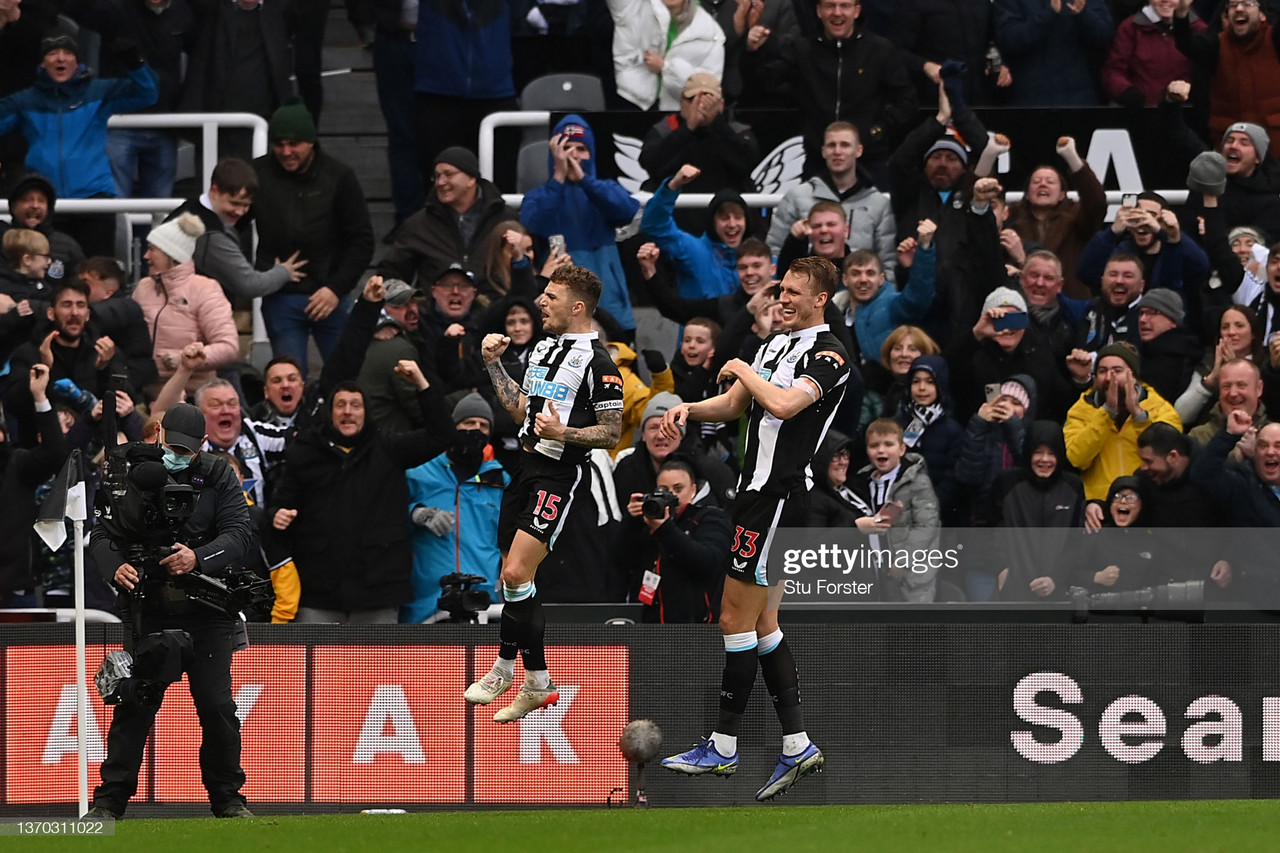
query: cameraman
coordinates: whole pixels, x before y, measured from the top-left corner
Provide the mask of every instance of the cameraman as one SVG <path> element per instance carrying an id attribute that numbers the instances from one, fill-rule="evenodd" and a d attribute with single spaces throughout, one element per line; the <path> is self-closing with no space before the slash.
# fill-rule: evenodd
<path id="1" fill-rule="evenodd" d="M 178 541 L 170 543 L 172 551 L 149 567 L 128 563 L 125 554 L 146 542 L 148 534 L 122 506 L 103 501 L 110 489 L 102 489 L 89 546 L 101 572 L 129 594 L 130 607 L 142 607 L 130 620 L 141 629 L 134 635 L 126 634 L 126 650 L 140 658 L 138 647 L 143 638 L 172 628 L 188 633 L 191 642 L 181 651 L 181 669 L 188 674 L 190 690 L 202 729 L 200 760 L 202 779 L 216 817 L 253 817 L 240 790 L 246 778 L 240 764 L 240 729 L 231 687 L 230 665 L 239 626 L 237 620 L 189 599 L 175 581 L 180 576 L 197 571 L 212 576 L 239 565 L 248 552 L 251 536 L 248 508 L 235 474 L 225 462 L 200 451 L 206 432 L 205 416 L 194 406 L 179 403 L 167 411 L 160 425 L 159 439 L 165 477 L 160 477 L 155 462 L 131 461 L 130 490 L 156 492 L 167 484 L 189 485 L 194 491 L 194 512 L 176 527 Z M 136 789 L 144 748 L 167 683 L 140 663 L 132 676 L 149 689 L 115 707 L 108 737 L 108 756 L 101 766 L 102 784 L 96 788 L 89 817 L 120 818 Z M 142 469 L 149 467 L 156 476 L 144 478 Z"/>
<path id="2" fill-rule="evenodd" d="M 693 467 L 687 461 L 676 458 L 663 463 L 657 475 L 657 490 L 649 495 L 632 493 L 626 511 L 647 526 L 649 537 L 641 563 L 643 570 L 631 578 L 629 598 L 646 604 L 643 621 L 661 623 L 715 622 L 726 555 L 733 536 L 728 516 L 720 508 L 692 503 L 701 493 Z M 653 500 L 665 491 L 675 506 L 660 506 L 661 500 Z"/>

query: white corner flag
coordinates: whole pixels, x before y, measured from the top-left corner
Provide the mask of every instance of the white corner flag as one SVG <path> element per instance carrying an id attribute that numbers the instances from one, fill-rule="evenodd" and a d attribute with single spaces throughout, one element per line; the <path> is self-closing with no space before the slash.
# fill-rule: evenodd
<path id="1" fill-rule="evenodd" d="M 56 551 L 66 540 L 65 520 L 70 519 L 73 523 L 74 541 L 74 573 L 77 705 L 78 781 L 79 810 L 77 817 L 88 811 L 87 745 L 88 695 L 87 691 L 84 580 L 84 523 L 87 519 L 87 505 L 84 482 L 81 477 L 81 455 L 78 449 L 72 451 L 40 508 L 34 529 L 49 548 Z"/>

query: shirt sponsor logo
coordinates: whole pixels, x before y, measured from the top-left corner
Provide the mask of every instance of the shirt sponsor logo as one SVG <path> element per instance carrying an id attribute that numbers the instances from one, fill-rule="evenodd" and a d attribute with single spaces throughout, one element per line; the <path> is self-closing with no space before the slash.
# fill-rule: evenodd
<path id="1" fill-rule="evenodd" d="M 607 384 L 612 384 L 621 387 L 623 386 L 623 381 L 620 376 L 609 374 L 605 374 L 600 377 L 602 381 Z"/>
<path id="2" fill-rule="evenodd" d="M 844 364 L 844 359 L 838 352 L 826 350 L 816 353 L 815 358 L 827 358 L 838 365 L 843 366 Z"/>

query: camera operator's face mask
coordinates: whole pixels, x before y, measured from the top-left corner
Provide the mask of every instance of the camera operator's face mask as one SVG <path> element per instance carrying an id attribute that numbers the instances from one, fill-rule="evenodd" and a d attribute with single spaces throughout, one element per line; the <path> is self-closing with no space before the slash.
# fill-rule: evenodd
<path id="1" fill-rule="evenodd" d="M 168 446 L 164 444 L 163 449 L 163 464 L 167 471 L 174 473 L 187 469 L 194 458 L 194 454 L 188 454 L 184 455 L 176 452 Z"/>
<path id="2" fill-rule="evenodd" d="M 469 479 L 477 473 L 483 461 L 484 449 L 488 442 L 488 438 L 482 431 L 473 429 L 457 430 L 453 443 L 446 452 L 449 460 L 460 480 Z"/>

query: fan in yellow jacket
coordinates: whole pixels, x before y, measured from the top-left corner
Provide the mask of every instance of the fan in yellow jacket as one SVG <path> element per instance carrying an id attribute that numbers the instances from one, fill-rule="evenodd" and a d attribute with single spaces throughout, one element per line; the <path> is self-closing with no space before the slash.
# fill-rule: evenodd
<path id="1" fill-rule="evenodd" d="M 1084 393 L 1068 412 L 1064 432 L 1068 460 L 1080 471 L 1087 500 L 1104 500 L 1111 484 L 1117 477 L 1130 475 L 1139 467 L 1138 438 L 1152 423 L 1165 422 L 1181 430 L 1182 424 L 1173 406 L 1150 387 L 1139 380 L 1140 362 L 1137 352 L 1127 343 L 1114 343 L 1100 349 L 1095 365 L 1094 388 Z"/>
<path id="2" fill-rule="evenodd" d="M 644 410 L 652 397 L 661 392 L 674 392 L 674 380 L 672 372 L 660 353 L 649 349 L 643 352 L 653 385 L 648 387 L 641 381 L 634 368 L 637 355 L 635 351 L 624 343 L 610 341 L 607 346 L 623 380 L 624 406 L 621 438 L 615 448 L 609 452 L 614 459 L 619 452 L 632 446 L 635 435 L 642 423 Z"/>

